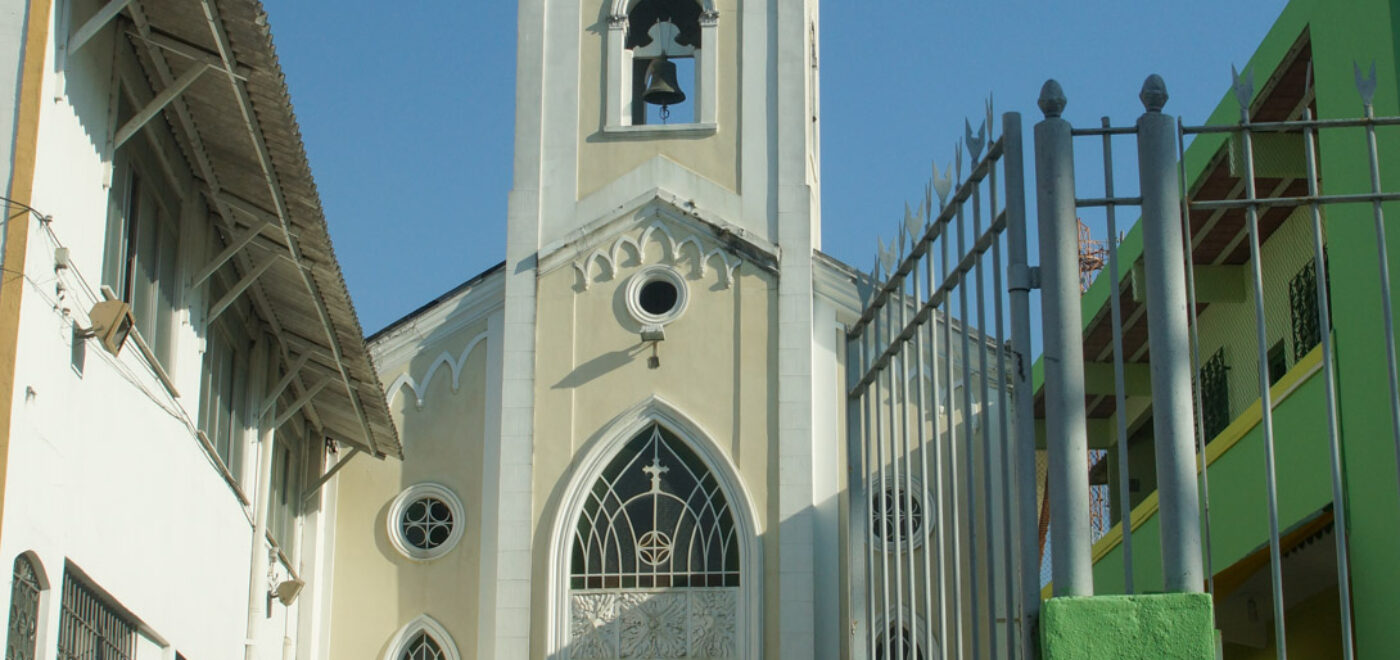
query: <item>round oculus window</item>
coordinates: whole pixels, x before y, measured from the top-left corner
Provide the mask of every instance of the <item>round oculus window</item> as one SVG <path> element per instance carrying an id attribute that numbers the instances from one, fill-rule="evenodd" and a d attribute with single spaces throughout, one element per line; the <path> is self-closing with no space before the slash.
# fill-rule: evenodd
<path id="1" fill-rule="evenodd" d="M 633 275 L 628 281 L 625 291 L 627 308 L 632 316 L 643 325 L 663 325 L 676 319 L 685 311 L 688 297 L 688 290 L 684 279 L 679 272 L 669 266 L 657 265 L 645 268 Z"/>
<path id="2" fill-rule="evenodd" d="M 413 486 L 400 493 L 390 506 L 388 518 L 388 533 L 392 544 L 398 551 L 411 559 L 420 560 L 430 560 L 441 556 L 453 548 L 462 535 L 464 518 L 461 501 L 449 490 L 439 484 L 425 483 Z"/>
<path id="3" fill-rule="evenodd" d="M 885 488 L 871 495 L 871 533 L 876 541 L 892 550 L 905 551 L 912 547 L 916 548 L 921 545 L 931 523 L 928 519 L 931 512 L 926 492 L 918 480 L 912 480 L 912 490 L 908 489 L 902 479 L 886 480 Z"/>

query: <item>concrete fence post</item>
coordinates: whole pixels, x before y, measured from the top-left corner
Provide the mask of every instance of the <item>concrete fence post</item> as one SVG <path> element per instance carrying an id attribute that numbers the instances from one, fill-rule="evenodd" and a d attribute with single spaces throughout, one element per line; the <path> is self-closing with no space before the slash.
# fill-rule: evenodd
<path id="1" fill-rule="evenodd" d="M 1190 349 L 1181 209 L 1176 147 L 1176 121 L 1161 111 L 1169 97 L 1163 79 L 1155 74 L 1147 78 L 1139 96 L 1147 110 L 1137 121 L 1142 220 L 1153 410 L 1153 426 L 1161 527 L 1161 543 L 1165 589 L 1174 592 L 1202 592 L 1203 586 L 1199 506 L 1196 471 Z"/>
<path id="2" fill-rule="evenodd" d="M 1093 592 L 1091 564 L 1085 394 L 1081 329 L 1078 244 L 1071 124 L 1059 117 L 1067 101 L 1059 84 L 1051 79 L 1044 84 L 1038 103 L 1046 118 L 1034 127 L 1042 295 L 1044 380 L 1051 525 L 1052 572 L 1055 596 L 1090 596 Z"/>

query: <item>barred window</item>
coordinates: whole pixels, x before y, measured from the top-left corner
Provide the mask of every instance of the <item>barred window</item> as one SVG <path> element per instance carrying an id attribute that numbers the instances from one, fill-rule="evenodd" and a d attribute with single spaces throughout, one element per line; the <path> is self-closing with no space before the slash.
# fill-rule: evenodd
<path id="1" fill-rule="evenodd" d="M 1201 367 L 1199 375 L 1204 435 L 1207 443 L 1227 427 L 1231 421 L 1229 401 L 1228 372 L 1223 348 L 1216 351 Z"/>
<path id="2" fill-rule="evenodd" d="M 129 660 L 134 657 L 136 641 L 136 626 L 98 595 L 91 587 L 81 582 L 70 573 L 65 572 L 63 585 L 62 608 L 59 631 L 58 660 Z"/>
<path id="3" fill-rule="evenodd" d="M 36 638 L 40 595 L 42 588 L 36 569 L 28 557 L 20 554 L 14 561 L 8 634 L 5 660 L 34 660 L 36 652 Z"/>
<path id="4" fill-rule="evenodd" d="M 1318 313 L 1317 285 L 1315 263 L 1314 259 L 1309 261 L 1291 280 L 1289 286 L 1289 297 L 1291 311 L 1293 350 L 1295 360 L 1300 359 L 1320 342 L 1320 331 Z"/>

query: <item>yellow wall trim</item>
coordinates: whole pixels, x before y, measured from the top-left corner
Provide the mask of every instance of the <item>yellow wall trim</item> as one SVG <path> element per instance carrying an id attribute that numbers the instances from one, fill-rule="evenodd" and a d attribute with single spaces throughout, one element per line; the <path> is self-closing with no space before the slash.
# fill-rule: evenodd
<path id="1" fill-rule="evenodd" d="M 14 203 L 6 205 L 6 237 L 0 279 L 0 520 L 3 520 L 4 506 L 3 494 L 7 473 L 19 325 L 28 232 L 32 220 L 27 207 L 31 204 L 36 158 L 45 58 L 50 20 L 51 0 L 30 0 L 28 11 L 13 148 L 14 155 L 9 194 Z"/>
<path id="2" fill-rule="evenodd" d="M 1262 421 L 1262 400 L 1257 400 L 1234 420 L 1206 446 L 1206 466 L 1211 465 L 1236 445 Z M 1321 345 L 1315 347 L 1295 364 L 1269 391 L 1275 408 L 1321 370 Z M 1130 513 L 1131 529 L 1135 531 L 1158 512 L 1158 493 L 1154 490 Z M 1097 563 L 1122 542 L 1122 524 L 1121 521 L 1096 542 L 1092 550 L 1092 562 Z M 1197 461 L 1199 473 L 1199 456 Z"/>

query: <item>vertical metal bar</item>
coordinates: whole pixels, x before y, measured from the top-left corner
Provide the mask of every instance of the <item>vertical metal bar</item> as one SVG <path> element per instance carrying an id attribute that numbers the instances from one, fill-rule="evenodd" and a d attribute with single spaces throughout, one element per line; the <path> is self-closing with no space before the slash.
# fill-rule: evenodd
<path id="1" fill-rule="evenodd" d="M 1014 557 L 1017 546 L 1015 532 L 1015 477 L 1009 449 L 1010 442 L 1008 400 L 1006 381 L 1006 352 L 1004 319 L 1005 293 L 1003 286 L 1003 270 L 1002 245 L 1005 227 L 994 236 L 991 245 L 993 282 L 991 291 L 994 304 L 995 344 L 997 350 L 995 378 L 997 394 L 998 425 L 996 439 L 1003 479 L 1001 497 L 1002 541 L 1001 545 L 1004 595 L 1002 616 L 1005 621 L 1005 640 L 1008 658 L 1018 658 L 1016 603 Z M 1004 134 L 1001 140 L 1003 148 L 1002 154 L 988 170 L 991 195 L 991 216 L 994 222 L 999 213 L 997 165 L 1005 167 Z M 995 122 L 989 107 L 987 122 L 990 131 Z"/>
<path id="2" fill-rule="evenodd" d="M 1116 219 L 1115 190 L 1113 172 L 1111 135 L 1106 132 L 1102 137 L 1105 181 L 1105 197 L 1110 200 L 1105 209 L 1108 238 L 1108 264 L 1110 287 L 1110 311 L 1112 338 L 1113 367 L 1115 383 L 1115 414 L 1117 430 L 1117 440 L 1120 523 L 1122 534 L 1122 550 L 1125 594 L 1135 594 L 1133 570 L 1129 445 L 1128 441 L 1123 346 L 1123 338 Z M 1101 126 L 1108 129 L 1111 125 L 1109 117 L 1104 116 L 1101 120 Z"/>
<path id="3" fill-rule="evenodd" d="M 997 615 L 996 608 L 997 593 L 995 576 L 996 554 L 993 531 L 995 527 L 992 479 L 992 446 L 989 434 L 990 427 L 988 410 L 989 402 L 987 340 L 986 342 L 985 279 L 981 253 L 976 251 L 974 259 L 978 358 L 980 404 L 976 414 L 980 420 L 980 444 L 982 449 L 983 515 L 987 562 L 986 577 L 987 597 L 988 656 L 994 658 L 999 657 L 999 638 L 996 628 Z M 973 241 L 975 247 L 982 235 L 980 191 L 980 185 L 973 189 Z M 969 381 L 967 385 L 970 394 L 972 385 Z"/>
<path id="4" fill-rule="evenodd" d="M 964 499 L 967 524 L 971 637 L 971 653 L 973 658 L 981 658 L 980 619 L 981 610 L 979 589 L 981 579 L 979 561 L 979 536 L 977 530 L 977 506 L 975 494 L 976 480 L 971 405 L 972 386 L 971 379 L 968 297 L 966 272 L 962 270 L 961 264 L 968 254 L 965 239 L 964 204 L 959 204 L 956 216 L 957 253 L 959 266 L 956 274 L 960 328 L 960 347 L 962 386 L 962 414 L 963 466 L 968 495 Z M 961 181 L 961 156 L 957 160 L 958 177 Z M 974 194 L 973 199 L 976 205 L 978 197 Z M 974 205 L 974 216 L 978 210 Z"/>
<path id="5" fill-rule="evenodd" d="M 910 390 L 909 347 L 906 341 L 900 340 L 899 352 L 901 372 L 900 405 L 899 409 L 901 425 L 904 495 L 902 523 L 904 560 L 907 561 L 906 590 L 909 615 L 908 631 L 916 640 L 917 584 L 916 560 L 914 551 L 912 493 L 913 489 L 911 460 L 913 456 L 910 427 Z M 901 276 L 899 289 L 900 317 L 899 327 L 901 338 L 909 322 L 910 300 L 908 296 L 909 276 Z M 906 234 L 901 233 L 901 246 Z"/>
<path id="6" fill-rule="evenodd" d="M 1155 449 L 1164 580 L 1166 590 L 1174 592 L 1202 592 L 1204 582 L 1200 547 L 1199 495 L 1196 481 L 1193 412 L 1189 367 L 1190 345 L 1188 336 L 1186 282 L 1181 224 L 1176 146 L 1176 124 L 1172 117 L 1161 112 L 1169 96 L 1160 75 L 1148 76 L 1140 95 L 1147 111 L 1137 121 L 1140 187 L 1142 199 L 1143 255 L 1146 280 Z M 1256 288 L 1257 299 L 1262 301 L 1262 293 Z"/>
<path id="7" fill-rule="evenodd" d="M 965 650 L 963 640 L 964 626 L 962 588 L 963 576 L 962 549 L 959 510 L 960 491 L 957 470 L 957 430 L 952 418 L 955 402 L 953 380 L 954 358 L 952 332 L 952 299 L 947 290 L 952 274 L 949 256 L 950 228 L 946 223 L 941 233 L 940 248 L 942 267 L 945 308 L 944 325 L 945 367 L 945 380 L 947 429 L 948 471 L 949 485 L 947 493 L 949 501 L 947 521 L 944 525 L 951 525 L 952 535 L 950 542 L 952 553 L 951 570 L 953 586 L 952 593 L 953 606 L 951 624 L 956 658 L 963 658 Z M 959 185 L 961 178 L 960 149 L 958 153 L 959 164 L 954 177 L 954 186 Z M 954 204 L 962 204 L 955 200 Z"/>
<path id="8" fill-rule="evenodd" d="M 925 420 L 926 394 L 923 377 L 925 361 L 924 327 L 915 328 L 914 338 L 916 391 L 915 419 L 917 426 L 917 442 L 920 449 L 919 456 L 920 481 L 923 487 L 919 494 L 923 514 L 920 533 L 928 536 L 929 527 L 936 519 L 931 508 L 932 501 L 927 495 L 930 482 L 928 473 L 929 453 L 936 443 L 930 443 Z M 922 582 L 924 622 L 924 655 L 932 652 L 928 647 L 934 641 L 933 626 L 933 598 L 931 558 L 934 552 L 932 539 L 926 539 L 923 546 L 922 559 L 923 578 Z M 924 254 L 916 263 L 912 275 L 914 303 L 917 308 L 922 308 L 923 294 L 919 276 L 921 263 L 926 276 L 932 271 L 932 256 L 926 244 Z M 936 313 L 930 316 L 929 328 L 937 324 L 931 320 L 936 318 Z"/>
<path id="9" fill-rule="evenodd" d="M 1384 215 L 1381 201 L 1377 198 L 1373 203 L 1373 215 L 1377 244 L 1382 317 L 1387 354 L 1387 368 L 1390 390 L 1391 415 L 1397 459 L 1396 467 L 1400 472 L 1400 380 L 1397 376 L 1397 354 L 1391 298 L 1391 292 Z M 1377 140 L 1374 123 L 1367 123 L 1366 130 L 1372 194 L 1378 195 L 1382 192 L 1379 169 Z M 1374 121 L 1374 106 L 1370 99 L 1366 97 L 1364 109 L 1366 119 Z M 1400 486 L 1400 473 L 1397 473 L 1397 486 Z"/>
<path id="10" fill-rule="evenodd" d="M 902 515 L 904 511 L 899 493 L 899 483 L 902 463 L 899 446 L 904 424 L 901 418 L 904 374 L 899 367 L 903 352 L 899 352 L 896 356 L 892 357 L 886 368 L 890 384 L 889 401 L 889 451 L 892 478 L 880 486 L 887 507 L 893 505 L 893 514 L 885 528 L 886 536 L 893 536 L 892 551 L 886 559 L 894 564 L 895 601 L 894 606 L 894 626 L 889 629 L 901 635 L 904 630 L 904 620 L 906 587 L 904 569 L 903 547 L 900 536 Z M 884 309 L 888 315 L 886 326 L 888 335 L 886 345 L 890 348 L 896 348 L 900 329 L 895 319 L 901 318 L 904 303 L 902 293 L 892 292 Z M 900 315 L 895 314 L 894 305 L 900 305 Z M 896 635 L 892 641 L 897 646 L 900 642 Z M 902 255 L 895 262 L 902 261 Z"/>
<path id="11" fill-rule="evenodd" d="M 866 520 L 860 535 L 865 539 L 867 579 L 865 598 L 867 605 L 867 616 L 866 625 L 870 660 L 876 657 L 875 616 L 875 602 L 874 591 L 876 578 L 875 573 L 874 505 L 873 494 L 870 484 L 873 467 L 871 444 L 874 430 L 872 422 L 874 396 L 869 385 L 862 394 L 862 419 L 863 433 L 861 439 L 862 470 L 861 478 L 865 488 L 862 494 L 863 506 L 866 512 Z M 868 371 L 875 350 L 867 350 L 866 345 L 870 344 L 872 348 L 875 345 L 873 327 L 869 327 L 860 340 L 861 362 L 862 375 Z M 878 287 L 878 280 L 872 282 L 872 287 Z"/>
<path id="12" fill-rule="evenodd" d="M 1339 602 L 1344 660 L 1350 660 L 1354 657 L 1349 567 L 1348 534 L 1345 495 L 1343 488 L 1340 441 L 1337 419 L 1337 407 L 1332 350 L 1329 292 L 1320 206 L 1315 197 L 1320 194 L 1316 169 L 1316 158 L 1313 127 L 1309 126 L 1304 129 L 1305 160 L 1308 184 L 1308 194 L 1315 199 L 1309 206 L 1313 232 L 1314 266 L 1319 334 L 1321 345 L 1331 472 Z M 1312 121 L 1312 109 L 1304 109 L 1303 121 Z"/>
<path id="13" fill-rule="evenodd" d="M 892 620 L 890 608 L 890 593 L 891 589 L 889 559 L 888 527 L 890 514 L 885 496 L 887 480 L 885 473 L 884 440 L 884 426 L 886 417 L 884 413 L 882 377 L 877 377 L 872 383 L 872 393 L 876 408 L 876 432 L 874 438 L 877 478 L 872 502 L 879 502 L 880 555 L 883 614 L 881 621 L 881 629 L 876 632 L 882 644 L 885 658 L 891 658 L 890 640 L 887 631 Z M 876 340 L 872 356 L 878 356 L 883 353 L 882 348 L 886 343 L 885 339 L 888 323 L 883 319 L 887 308 L 881 308 L 875 316 Z M 889 366 L 884 366 L 880 370 L 887 370 Z M 876 529 L 872 525 L 872 532 Z"/>
<path id="14" fill-rule="evenodd" d="M 1267 498 L 1269 522 L 1270 565 L 1275 623 L 1274 628 L 1277 657 L 1281 660 L 1287 658 L 1278 514 L 1275 449 L 1272 413 L 1273 404 L 1269 384 L 1266 329 L 1257 205 L 1252 202 L 1246 209 L 1251 255 L 1251 269 L 1255 308 L 1256 355 L 1258 362 L 1258 387 L 1260 392 L 1263 436 L 1265 445 Z M 1252 143 L 1248 105 L 1241 104 L 1240 134 L 1242 139 L 1245 191 L 1248 201 L 1256 200 Z"/>
<path id="15" fill-rule="evenodd" d="M 1023 149 L 1020 113 L 1004 113 L 1002 130 L 1007 222 L 1008 292 L 1012 349 L 1015 359 L 1013 370 L 1015 471 L 1017 523 L 1017 569 L 1014 574 L 1019 577 L 1020 650 L 1023 658 L 1034 658 L 1035 643 L 1034 632 L 1040 604 L 1038 577 L 1038 553 L 1036 497 L 1034 484 L 1035 466 L 1034 398 L 1031 374 L 1031 327 L 1029 297 L 1032 281 L 1028 260 Z"/>
<path id="16" fill-rule="evenodd" d="M 945 494 L 943 480 L 941 415 L 938 340 L 939 307 L 934 307 L 931 313 L 927 331 L 930 349 L 929 361 L 931 381 L 929 402 L 932 440 L 928 448 L 932 456 L 932 469 L 933 473 L 931 510 L 937 512 L 932 517 L 936 542 L 935 557 L 938 572 L 935 578 L 938 597 L 937 613 L 938 643 L 944 649 L 940 656 L 946 656 L 946 647 L 948 640 L 947 584 L 945 579 L 946 567 L 945 522 L 943 501 Z M 931 297 L 935 294 L 934 263 L 933 247 L 931 243 L 927 248 L 928 262 L 925 272 L 927 288 Z M 931 199 L 928 203 L 928 213 L 932 214 Z M 943 316 L 945 326 L 947 322 L 946 310 Z"/>
<path id="17" fill-rule="evenodd" d="M 1084 467 L 1087 454 L 1086 419 L 1081 330 L 1081 307 L 1078 273 L 1077 227 L 1071 125 L 1059 117 L 1067 100 L 1058 83 L 1050 79 L 1043 87 L 1038 104 L 1047 117 L 1035 126 L 1037 196 L 1040 237 L 1042 297 L 1044 327 L 1043 340 L 1049 493 L 1051 513 L 1052 573 L 1055 596 L 1087 596 L 1093 593 L 1090 546 L 1088 473 Z"/>
<path id="18" fill-rule="evenodd" d="M 873 660 L 873 656 L 862 656 L 860 650 L 863 644 L 858 641 L 868 637 L 869 623 L 870 583 L 869 540 L 864 530 L 870 514 L 867 503 L 868 477 L 866 471 L 868 464 L 864 450 L 867 418 L 864 409 L 867 394 L 863 391 L 856 399 L 847 398 L 846 432 L 847 436 L 849 516 L 847 530 L 853 550 L 861 557 L 852 556 L 848 561 L 851 578 L 847 590 L 851 603 L 852 637 L 854 641 L 849 648 L 852 660 Z M 846 391 L 849 392 L 865 373 L 864 335 L 846 341 Z M 863 604 L 866 611 L 864 616 L 860 612 Z"/>
<path id="19" fill-rule="evenodd" d="M 1208 440 L 1205 436 L 1200 375 L 1200 348 L 1194 276 L 1193 240 L 1190 221 L 1190 210 L 1185 188 L 1188 184 L 1185 174 L 1184 153 L 1184 130 L 1179 116 L 1177 122 L 1177 144 L 1179 181 L 1182 187 L 1181 197 L 1182 215 L 1183 251 L 1187 263 L 1186 274 L 1191 347 L 1191 369 L 1195 407 L 1195 419 L 1197 466 L 1200 476 L 1201 508 L 1203 519 L 1203 553 L 1205 564 L 1207 592 L 1214 598 L 1215 590 L 1212 550 L 1212 531 L 1210 510 L 1209 469 L 1205 448 Z"/>

